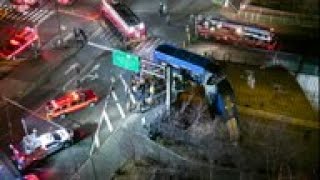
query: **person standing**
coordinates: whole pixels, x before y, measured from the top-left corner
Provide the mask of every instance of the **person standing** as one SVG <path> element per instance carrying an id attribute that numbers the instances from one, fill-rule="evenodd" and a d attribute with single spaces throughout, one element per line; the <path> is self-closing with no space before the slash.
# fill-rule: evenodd
<path id="1" fill-rule="evenodd" d="M 84 30 L 80 28 L 79 29 L 79 33 L 81 36 L 84 44 L 87 43 L 88 39 L 88 38 Z"/>
<path id="2" fill-rule="evenodd" d="M 164 12 L 164 5 L 162 1 L 160 0 L 159 11 L 159 15 L 162 16 Z"/>
<path id="3" fill-rule="evenodd" d="M 74 28 L 73 31 L 74 31 L 74 35 L 76 42 L 76 43 L 81 45 L 81 48 L 84 47 L 88 40 L 88 38 L 84 30 L 80 28 Z"/>

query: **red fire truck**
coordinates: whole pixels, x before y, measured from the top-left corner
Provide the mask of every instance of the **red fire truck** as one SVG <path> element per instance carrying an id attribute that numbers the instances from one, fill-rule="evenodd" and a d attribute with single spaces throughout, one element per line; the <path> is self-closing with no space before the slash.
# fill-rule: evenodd
<path id="1" fill-rule="evenodd" d="M 66 93 L 62 96 L 52 100 L 47 103 L 45 109 L 46 107 L 46 115 L 48 120 L 50 120 L 53 118 L 60 117 L 58 116 L 64 117 L 64 115 L 84 108 L 90 105 L 92 106 L 98 101 L 98 97 L 95 93 L 94 91 L 89 89 L 90 90 L 76 90 L 70 91 Z"/>
<path id="2" fill-rule="evenodd" d="M 27 26 L 21 30 L 22 29 L 8 28 L 2 32 L 8 36 L 9 37 L 2 42 L 2 47 L 0 47 L 0 58 L 9 59 L 11 59 L 24 51 L 32 46 L 39 38 L 37 31 L 33 28 Z"/>
<path id="3" fill-rule="evenodd" d="M 15 9 L 15 10 L 19 12 L 23 12 L 28 10 L 32 8 L 39 7 L 40 5 L 40 7 L 45 4 L 51 0 L 10 0 L 11 4 Z M 54 0 L 56 1 L 61 5 L 72 5 L 77 0 Z"/>
<path id="4" fill-rule="evenodd" d="M 143 40 L 146 38 L 146 28 L 144 23 L 140 21 L 140 20 L 124 3 L 120 2 L 116 2 L 112 0 L 102 0 L 101 6 L 101 10 L 103 15 L 107 20 L 111 22 L 128 42 L 135 42 Z"/>
<path id="5" fill-rule="evenodd" d="M 225 43 L 256 48 L 260 48 L 269 50 L 273 50 L 276 48 L 277 44 L 276 38 L 274 33 L 272 29 L 256 26 L 257 25 L 244 24 L 228 20 L 211 17 L 199 17 L 196 22 L 196 31 L 199 36 L 208 39 L 212 38 L 217 41 Z"/>

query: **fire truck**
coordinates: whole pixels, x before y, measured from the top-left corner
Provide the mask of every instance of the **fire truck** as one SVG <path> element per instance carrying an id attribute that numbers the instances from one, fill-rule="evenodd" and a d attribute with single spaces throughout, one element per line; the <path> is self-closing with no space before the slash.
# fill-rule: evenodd
<path id="1" fill-rule="evenodd" d="M 19 12 L 23 12 L 28 10 L 32 8 L 39 7 L 43 6 L 44 5 L 50 1 L 51 0 L 10 0 L 11 4 L 14 8 L 15 10 Z M 71 5 L 75 3 L 78 0 L 54 0 L 59 4 L 65 6 Z"/>
<path id="2" fill-rule="evenodd" d="M 66 114 L 71 113 L 84 108 L 88 106 L 92 106 L 98 101 L 98 97 L 95 93 L 94 91 L 89 89 L 90 90 L 76 90 L 70 91 L 66 93 L 62 96 L 47 102 L 45 109 L 46 109 L 46 116 L 49 121 L 53 118 L 59 117 L 59 115 L 62 119 Z"/>
<path id="3" fill-rule="evenodd" d="M 138 42 L 142 40 L 146 39 L 146 28 L 144 23 L 140 21 L 140 20 L 130 9 L 130 8 L 123 3 L 119 1 L 107 0 L 102 0 L 101 3 L 101 8 L 102 14 L 107 20 L 111 22 L 111 23 L 121 34 L 127 42 Z"/>
<path id="4" fill-rule="evenodd" d="M 277 45 L 277 41 L 275 35 L 272 28 L 266 28 L 250 24 L 244 24 L 224 19 L 217 18 L 211 17 L 203 17 L 199 16 L 195 24 L 196 31 L 199 36 L 208 39 L 213 39 L 219 42 L 236 45 L 264 49 L 268 50 L 272 50 L 276 49 Z"/>
<path id="5" fill-rule="evenodd" d="M 23 52 L 27 49 L 34 45 L 39 39 L 39 37 L 36 29 L 35 29 L 28 26 L 22 29 L 8 28 L 2 33 L 9 35 L 8 36 L 8 38 L 3 41 L 3 44 L 1 48 L 0 46 L 0 58 L 9 59 L 11 59 L 16 56 Z"/>

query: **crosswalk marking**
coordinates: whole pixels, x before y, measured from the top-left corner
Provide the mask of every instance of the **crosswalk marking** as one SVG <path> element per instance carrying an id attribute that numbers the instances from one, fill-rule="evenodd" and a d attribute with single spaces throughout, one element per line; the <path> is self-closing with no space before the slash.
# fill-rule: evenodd
<path id="1" fill-rule="evenodd" d="M 119 100 L 117 96 L 113 90 L 111 93 L 114 100 L 115 100 L 116 104 L 117 107 L 119 111 L 122 118 L 124 119 L 125 118 L 125 114 L 123 109 L 119 102 Z"/>
<path id="2" fill-rule="evenodd" d="M 47 14 L 43 17 L 43 18 L 38 20 L 37 26 L 41 24 L 47 19 L 54 14 L 56 13 L 53 11 L 51 11 Z"/>
<path id="3" fill-rule="evenodd" d="M 0 16 L 0 21 L 13 21 L 20 22 L 31 23 L 35 25 L 35 26 L 39 26 L 41 24 L 50 17 L 55 14 L 55 11 L 54 10 L 42 9 L 36 8 L 25 11 L 21 13 L 22 12 L 18 12 L 12 7 L 10 7 L 6 5 L 2 6 L 0 6 L 0 11 L 6 12 L 1 15 Z"/>
<path id="4" fill-rule="evenodd" d="M 88 15 L 84 15 L 79 12 L 76 12 L 67 10 L 59 9 L 58 11 L 61 13 L 73 16 L 79 17 L 83 19 L 85 19 L 91 21 L 97 20 L 100 16 L 100 14 L 98 13 Z"/>
<path id="5" fill-rule="evenodd" d="M 127 83 L 123 77 L 121 73 L 120 75 L 120 79 L 122 83 L 125 88 L 125 89 L 129 94 L 130 99 L 135 105 L 136 101 L 132 93 L 129 89 L 129 87 Z"/>

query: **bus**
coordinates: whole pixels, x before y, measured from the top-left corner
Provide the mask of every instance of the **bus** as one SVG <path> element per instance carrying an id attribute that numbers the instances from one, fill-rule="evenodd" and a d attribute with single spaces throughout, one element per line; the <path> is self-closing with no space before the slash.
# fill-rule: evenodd
<path id="1" fill-rule="evenodd" d="M 174 46 L 166 44 L 161 44 L 155 49 L 153 57 L 153 61 L 156 63 L 161 64 L 163 63 L 172 67 L 176 70 L 182 75 L 189 78 L 189 79 L 198 84 L 203 86 L 205 90 L 205 95 L 208 100 L 210 107 L 212 107 L 211 113 L 222 116 L 226 120 L 233 118 L 238 119 L 236 109 L 235 102 L 235 98 L 233 90 L 229 82 L 219 66 L 207 58 L 183 49 L 178 48 Z"/>

